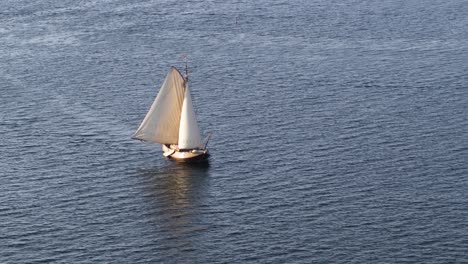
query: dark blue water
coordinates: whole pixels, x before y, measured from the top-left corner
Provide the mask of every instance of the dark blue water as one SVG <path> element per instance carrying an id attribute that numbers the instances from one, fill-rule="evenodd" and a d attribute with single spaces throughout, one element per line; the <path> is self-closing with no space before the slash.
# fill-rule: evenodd
<path id="1" fill-rule="evenodd" d="M 356 1 L 151 1 L 61 1 L 3 0 L 0 17 L 0 263 L 457 263 L 468 262 L 468 5 L 464 0 Z M 214 132 L 210 147 L 212 156 L 208 166 L 189 166 L 168 161 L 161 156 L 160 146 L 131 140 L 130 136 L 142 120 L 170 66 L 182 66 L 181 54 L 189 54 L 192 92 L 202 130 Z"/>

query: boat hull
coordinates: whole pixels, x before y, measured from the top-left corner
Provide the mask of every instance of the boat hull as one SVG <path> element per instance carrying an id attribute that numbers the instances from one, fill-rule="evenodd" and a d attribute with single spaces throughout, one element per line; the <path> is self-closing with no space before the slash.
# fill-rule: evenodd
<path id="1" fill-rule="evenodd" d="M 164 156 L 169 159 L 177 161 L 186 162 L 194 162 L 205 161 L 209 158 L 209 154 L 207 149 L 201 149 L 185 150 L 181 151 L 170 146 L 162 145 L 162 149 L 164 152 L 163 156 Z"/>

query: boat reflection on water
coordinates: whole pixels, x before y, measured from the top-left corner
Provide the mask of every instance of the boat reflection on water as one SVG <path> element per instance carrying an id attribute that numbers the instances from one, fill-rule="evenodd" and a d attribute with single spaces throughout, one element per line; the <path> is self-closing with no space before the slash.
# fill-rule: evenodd
<path id="1" fill-rule="evenodd" d="M 147 202 L 158 236 L 157 240 L 164 240 L 164 245 L 170 248 L 177 248 L 180 250 L 193 251 L 195 244 L 199 241 L 193 241 L 197 233 L 207 229 L 209 220 L 205 219 L 202 209 L 205 205 L 204 198 L 208 196 L 209 180 L 209 163 L 201 163 L 197 164 L 185 163 L 178 163 L 170 162 L 167 166 L 149 169 L 140 172 L 146 183 L 147 193 Z"/>

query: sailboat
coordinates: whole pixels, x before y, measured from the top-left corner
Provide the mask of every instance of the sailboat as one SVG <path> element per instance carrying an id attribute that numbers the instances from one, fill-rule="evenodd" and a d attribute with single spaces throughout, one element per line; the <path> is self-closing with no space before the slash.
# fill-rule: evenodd
<path id="1" fill-rule="evenodd" d="M 163 157 L 170 159 L 181 161 L 206 161 L 209 156 L 207 146 L 209 139 L 209 135 L 203 144 L 195 112 L 189 87 L 187 63 L 185 63 L 185 76 L 183 76 L 178 69 L 172 66 L 169 71 L 161 87 L 157 96 L 139 127 L 132 137 L 134 139 L 162 144 Z"/>

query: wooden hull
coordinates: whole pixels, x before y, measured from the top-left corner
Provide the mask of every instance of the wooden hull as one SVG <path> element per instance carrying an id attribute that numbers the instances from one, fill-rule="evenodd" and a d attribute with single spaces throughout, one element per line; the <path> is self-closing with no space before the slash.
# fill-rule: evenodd
<path id="1" fill-rule="evenodd" d="M 197 149 L 180 151 L 176 149 L 171 146 L 162 145 L 162 149 L 164 152 L 163 156 L 164 156 L 169 159 L 178 161 L 187 162 L 194 162 L 205 161 L 209 158 L 209 154 L 207 149 L 200 150 L 202 149 Z"/>

